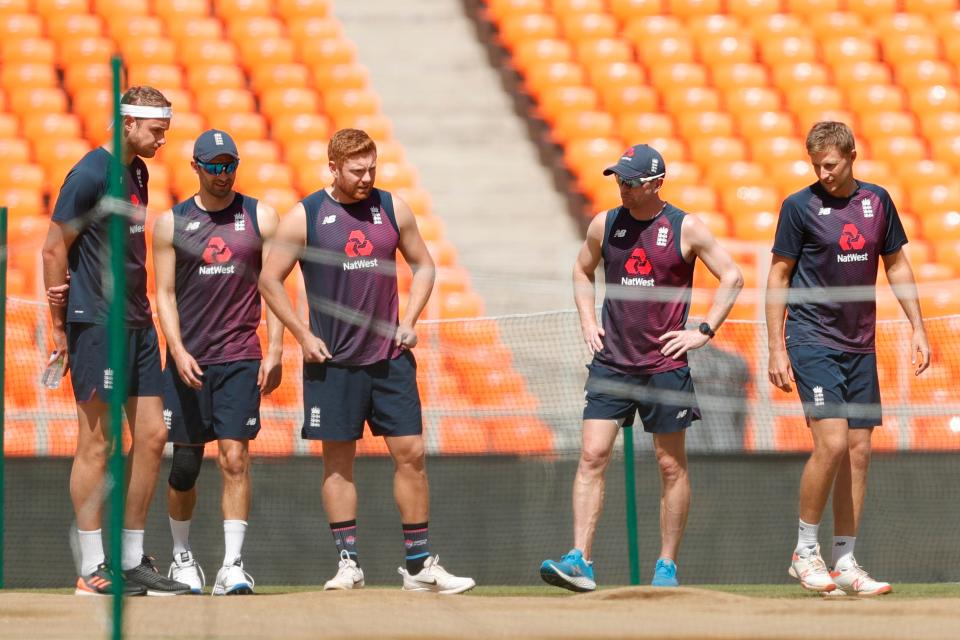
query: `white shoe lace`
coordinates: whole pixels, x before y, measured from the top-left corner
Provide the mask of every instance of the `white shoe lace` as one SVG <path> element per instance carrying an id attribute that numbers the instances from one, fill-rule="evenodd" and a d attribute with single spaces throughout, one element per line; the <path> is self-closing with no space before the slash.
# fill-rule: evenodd
<path id="1" fill-rule="evenodd" d="M 177 581 L 182 582 L 182 573 L 191 569 L 195 569 L 199 575 L 202 589 L 206 586 L 205 575 L 201 566 L 196 561 L 194 557 L 190 553 L 188 562 L 182 564 L 178 558 L 179 554 L 174 557 L 174 562 L 169 566 L 167 577 Z"/>
<path id="2" fill-rule="evenodd" d="M 805 575 L 811 573 L 824 573 L 829 575 L 829 572 L 819 552 L 819 548 L 814 548 L 807 556 L 800 556 L 800 559 L 806 566 L 803 572 Z"/>

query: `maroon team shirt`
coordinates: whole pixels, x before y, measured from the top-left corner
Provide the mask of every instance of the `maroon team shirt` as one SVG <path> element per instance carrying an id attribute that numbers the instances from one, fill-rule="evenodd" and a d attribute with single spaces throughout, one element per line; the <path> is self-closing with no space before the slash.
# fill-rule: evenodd
<path id="1" fill-rule="evenodd" d="M 594 356 L 598 363 L 623 373 L 648 375 L 673 370 L 687 365 L 686 355 L 676 359 L 660 354 L 663 344 L 658 337 L 669 331 L 684 329 L 689 309 L 694 263 L 683 258 L 680 247 L 681 227 L 685 212 L 667 203 L 661 213 L 651 220 L 641 221 L 634 218 L 625 207 L 610 210 L 607 214 L 602 249 L 607 290 L 602 309 L 603 349 Z"/>
<path id="2" fill-rule="evenodd" d="M 176 255 L 175 289 L 182 340 L 185 348 L 200 365 L 207 365 L 263 358 L 257 332 L 261 319 L 261 300 L 257 285 L 262 263 L 262 242 L 256 216 L 257 200 L 238 193 L 231 205 L 221 211 L 206 211 L 199 208 L 193 197 L 174 206 L 174 247 Z"/>
<path id="3" fill-rule="evenodd" d="M 325 342 L 335 365 L 362 366 L 400 356 L 400 350 L 395 344 L 395 335 L 398 324 L 398 296 L 395 260 L 399 237 L 391 193 L 375 188 L 368 198 L 352 204 L 342 204 L 332 199 L 325 189 L 318 191 L 302 200 L 306 213 L 307 235 L 306 252 L 300 263 L 308 299 L 311 331 Z"/>

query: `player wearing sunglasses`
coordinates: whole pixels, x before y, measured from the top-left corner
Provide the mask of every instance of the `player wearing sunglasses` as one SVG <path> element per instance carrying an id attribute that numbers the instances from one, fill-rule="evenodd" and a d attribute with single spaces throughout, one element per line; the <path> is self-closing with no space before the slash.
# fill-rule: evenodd
<path id="1" fill-rule="evenodd" d="M 257 333 L 261 318 L 261 301 L 257 286 L 265 244 L 273 235 L 278 221 L 276 212 L 264 203 L 233 190 L 240 160 L 236 144 L 226 132 L 210 129 L 196 139 L 192 163 L 200 185 L 197 193 L 161 216 L 153 233 L 159 319 L 168 347 L 164 377 L 164 417 L 175 449 L 169 478 L 168 507 L 174 546 L 169 575 L 201 593 L 205 579 L 192 553 L 188 537 L 196 496 L 196 486 L 206 442 L 218 441 L 220 470 L 223 478 L 224 558 L 213 588 L 214 596 L 253 593 L 254 581 L 243 569 L 241 554 L 250 505 L 251 488 L 248 444 L 260 430 L 259 400 L 278 386 L 281 379 L 282 325 L 268 312 L 268 350 L 264 359 Z"/>

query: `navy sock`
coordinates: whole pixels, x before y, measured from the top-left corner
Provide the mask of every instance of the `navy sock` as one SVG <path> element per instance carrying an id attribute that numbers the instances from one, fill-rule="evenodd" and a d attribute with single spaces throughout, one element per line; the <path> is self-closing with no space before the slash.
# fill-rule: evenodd
<path id="1" fill-rule="evenodd" d="M 424 523 L 402 524 L 404 539 L 406 569 L 410 575 L 414 575 L 420 572 L 423 568 L 425 562 L 430 555 L 428 539 L 428 522 L 422 522 Z"/>
<path id="2" fill-rule="evenodd" d="M 329 524 L 335 543 L 339 559 L 342 551 L 346 551 L 359 567 L 359 561 L 357 547 L 357 526 L 356 519 L 352 520 L 333 523 Z"/>

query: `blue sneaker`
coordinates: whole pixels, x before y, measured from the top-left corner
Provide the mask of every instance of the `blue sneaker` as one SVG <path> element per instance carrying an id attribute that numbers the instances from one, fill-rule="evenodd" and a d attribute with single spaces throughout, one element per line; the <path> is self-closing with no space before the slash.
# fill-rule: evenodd
<path id="1" fill-rule="evenodd" d="M 573 548 L 558 561 L 546 560 L 541 564 L 540 571 L 541 578 L 548 584 L 577 592 L 586 592 L 596 590 L 592 562 L 584 561 L 582 551 Z"/>
<path id="2" fill-rule="evenodd" d="M 672 560 L 664 558 L 657 559 L 654 576 L 652 582 L 652 586 L 667 587 L 678 587 L 679 583 L 676 577 L 677 573 L 677 569 L 676 564 Z"/>

